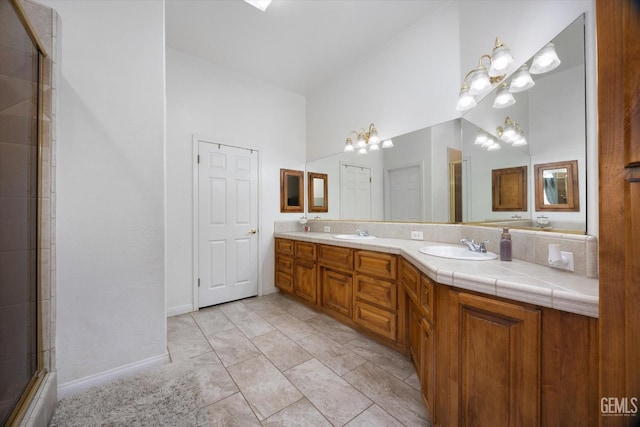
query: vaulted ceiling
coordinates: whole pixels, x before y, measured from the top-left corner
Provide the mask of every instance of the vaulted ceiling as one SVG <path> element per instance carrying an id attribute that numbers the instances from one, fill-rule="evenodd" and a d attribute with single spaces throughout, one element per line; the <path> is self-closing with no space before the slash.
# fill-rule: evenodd
<path id="1" fill-rule="evenodd" d="M 363 60 L 368 53 L 380 47 L 442 5 L 444 1 L 426 0 L 274 0 L 264 13 L 241 0 L 166 0 L 166 45 L 265 82 L 305 96 L 312 90 L 353 64 Z"/>

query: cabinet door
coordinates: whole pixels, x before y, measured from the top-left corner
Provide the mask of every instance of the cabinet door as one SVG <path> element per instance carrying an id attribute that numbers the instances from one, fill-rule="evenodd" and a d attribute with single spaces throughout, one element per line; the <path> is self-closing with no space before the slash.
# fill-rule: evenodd
<path id="1" fill-rule="evenodd" d="M 294 269 L 294 294 L 314 304 L 317 302 L 317 290 L 316 281 L 317 269 L 315 263 L 296 259 Z"/>
<path id="2" fill-rule="evenodd" d="M 434 419 L 435 368 L 435 340 L 434 329 L 431 323 L 424 319 L 422 319 L 419 331 L 420 333 L 421 359 L 421 363 L 418 370 L 421 383 L 421 396 L 423 401 L 432 420 Z"/>
<path id="3" fill-rule="evenodd" d="M 425 275 L 421 275 L 420 292 L 420 305 L 427 320 L 433 324 L 435 316 L 434 314 L 435 306 L 435 298 L 434 294 L 435 290 L 435 285 L 433 281 Z"/>
<path id="4" fill-rule="evenodd" d="M 413 266 L 407 261 L 403 258 L 401 260 L 401 264 L 400 281 L 402 286 L 414 302 L 419 303 L 420 276 L 420 272 Z"/>
<path id="5" fill-rule="evenodd" d="M 321 268 L 322 305 L 325 307 L 350 318 L 352 317 L 353 295 L 353 283 L 352 274 L 336 271 L 326 268 Z"/>
<path id="6" fill-rule="evenodd" d="M 420 311 L 414 302 L 409 298 L 407 300 L 408 310 L 408 343 L 410 355 L 417 373 L 420 373 L 421 359 L 421 345 L 420 345 L 422 317 Z"/>
<path id="7" fill-rule="evenodd" d="M 455 404 L 450 407 L 452 425 L 469 426 L 534 426 L 539 424 L 540 379 L 540 312 L 517 305 L 469 294 L 450 291 L 451 350 L 450 385 L 450 396 Z"/>

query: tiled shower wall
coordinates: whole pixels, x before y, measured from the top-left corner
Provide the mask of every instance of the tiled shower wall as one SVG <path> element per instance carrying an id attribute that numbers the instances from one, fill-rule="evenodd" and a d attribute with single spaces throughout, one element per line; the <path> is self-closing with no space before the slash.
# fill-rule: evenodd
<path id="1" fill-rule="evenodd" d="M 44 377 L 30 404 L 26 414 L 21 423 L 22 426 L 47 426 L 57 402 L 57 387 L 55 354 L 56 308 L 55 216 L 56 194 L 55 174 L 56 116 L 55 101 L 56 97 L 57 39 L 57 14 L 51 9 L 29 0 L 19 0 L 22 5 L 38 36 L 47 54 L 42 63 L 42 102 L 40 150 L 40 189 L 39 238 L 38 249 L 40 281 L 38 302 L 41 340 L 42 346 L 40 353 L 44 370 Z"/>
<path id="2" fill-rule="evenodd" d="M 461 238 L 473 239 L 477 241 L 488 240 L 487 249 L 493 252 L 499 253 L 499 243 L 502 231 L 502 227 L 493 227 L 452 224 L 422 223 L 359 222 L 355 221 L 333 221 L 309 220 L 307 224 L 312 232 L 324 232 L 324 227 L 328 225 L 331 234 L 353 234 L 358 229 L 367 231 L 372 235 L 383 238 L 410 239 L 411 231 L 422 231 L 424 242 L 458 243 Z M 573 252 L 574 258 L 575 274 L 592 278 L 598 278 L 598 255 L 597 238 L 589 235 L 568 234 L 540 231 L 514 229 L 510 231 L 512 239 L 513 257 L 525 261 L 547 266 L 548 244 L 559 244 L 562 251 Z M 275 232 L 303 231 L 303 225 L 296 221 L 280 221 L 275 223 Z"/>

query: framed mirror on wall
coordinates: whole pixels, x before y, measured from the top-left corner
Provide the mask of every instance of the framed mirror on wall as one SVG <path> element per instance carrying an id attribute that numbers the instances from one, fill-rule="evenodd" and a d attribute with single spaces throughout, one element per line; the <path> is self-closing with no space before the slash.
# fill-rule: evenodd
<path id="1" fill-rule="evenodd" d="M 285 169 L 280 169 L 280 196 L 281 212 L 294 213 L 304 213 L 304 172 L 302 171 Z"/>
<path id="2" fill-rule="evenodd" d="M 324 213 L 328 212 L 328 175 L 323 173 L 308 172 L 308 212 L 313 213 Z"/>
<path id="3" fill-rule="evenodd" d="M 527 211 L 527 165 L 516 167 L 492 170 L 492 207 L 493 211 Z"/>
<path id="4" fill-rule="evenodd" d="M 572 161 L 538 164 L 534 166 L 535 172 L 535 202 L 537 211 L 547 211 L 560 212 L 564 211 L 573 212 L 579 211 L 578 161 L 573 160 Z"/>

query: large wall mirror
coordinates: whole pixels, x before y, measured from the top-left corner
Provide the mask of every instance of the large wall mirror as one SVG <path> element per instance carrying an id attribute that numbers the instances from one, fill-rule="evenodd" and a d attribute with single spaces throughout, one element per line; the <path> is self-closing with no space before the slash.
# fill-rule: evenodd
<path id="1" fill-rule="evenodd" d="M 394 137 L 394 147 L 362 155 L 354 153 L 340 153 L 307 163 L 307 172 L 323 173 L 329 175 L 328 200 L 330 208 L 320 218 L 327 219 L 419 222 L 458 222 L 538 228 L 537 218 L 543 215 L 549 220 L 544 230 L 586 233 L 586 207 L 583 202 L 576 211 L 536 209 L 534 165 L 577 160 L 577 199 L 586 200 L 586 112 L 584 38 L 584 15 L 580 17 L 552 40 L 562 64 L 548 73 L 534 75 L 535 86 L 527 91 L 513 94 L 517 103 L 507 108 L 499 109 L 492 108 L 497 87 L 461 118 Z M 492 170 L 526 166 L 526 198 L 525 209 L 495 211 L 492 205 Z M 475 142 L 479 129 L 498 140 L 498 126 L 504 127 L 506 116 L 519 124 L 528 142 L 522 147 L 500 142 L 500 149 L 490 151 Z M 452 186 L 450 176 L 456 176 Z"/>

